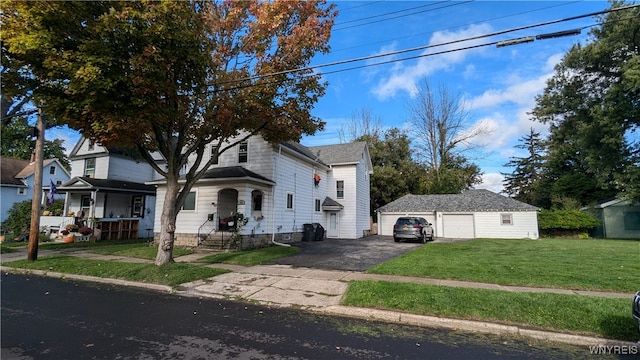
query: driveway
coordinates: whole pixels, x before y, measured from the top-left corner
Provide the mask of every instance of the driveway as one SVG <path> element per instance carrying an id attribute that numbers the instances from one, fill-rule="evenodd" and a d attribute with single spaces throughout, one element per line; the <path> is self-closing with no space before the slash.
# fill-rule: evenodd
<path id="1" fill-rule="evenodd" d="M 391 236 L 375 235 L 359 239 L 325 239 L 321 241 L 299 242 L 291 243 L 292 246 L 300 248 L 300 253 L 277 259 L 267 264 L 290 265 L 294 267 L 305 267 L 329 270 L 362 271 L 416 249 L 423 245 L 418 242 L 403 242 L 395 243 Z"/>

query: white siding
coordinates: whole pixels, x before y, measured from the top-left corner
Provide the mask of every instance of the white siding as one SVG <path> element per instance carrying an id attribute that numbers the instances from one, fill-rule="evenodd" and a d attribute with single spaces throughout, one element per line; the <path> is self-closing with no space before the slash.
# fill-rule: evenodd
<path id="1" fill-rule="evenodd" d="M 136 161 L 114 156 L 107 158 L 98 158 L 96 164 L 96 178 L 107 178 L 113 180 L 128 181 L 142 183 L 152 180 L 155 172 L 148 163 L 143 161 L 137 162 Z M 102 166 L 98 167 L 98 161 L 102 165 L 102 161 L 107 159 L 109 160 L 108 169 L 108 174 L 103 174 Z"/>
<path id="2" fill-rule="evenodd" d="M 536 239 L 539 237 L 538 230 L 537 213 L 532 211 L 530 212 L 494 212 L 478 213 L 475 215 L 476 237 L 481 238 L 494 238 L 517 239 L 527 238 Z M 512 225 L 501 224 L 501 214 L 512 214 Z"/>

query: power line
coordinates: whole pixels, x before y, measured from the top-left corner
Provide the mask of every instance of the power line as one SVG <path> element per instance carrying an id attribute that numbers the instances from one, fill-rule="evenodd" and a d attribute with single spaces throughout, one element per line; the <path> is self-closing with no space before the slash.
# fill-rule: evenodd
<path id="1" fill-rule="evenodd" d="M 366 56 L 332 62 L 323 64 L 259 75 L 212 84 L 210 86 L 222 85 L 254 80 L 292 73 L 308 71 L 321 68 L 380 58 L 390 56 L 449 45 L 480 39 L 543 26 L 565 22 L 583 18 L 596 16 L 629 9 L 640 7 L 640 4 L 615 8 L 554 20 L 494 32 L 462 39 L 454 40 L 442 43 L 422 46 L 380 54 Z M 375 66 L 394 62 L 410 60 L 421 57 L 438 55 L 442 54 L 498 44 L 501 41 L 496 41 L 490 43 L 428 54 L 424 54 L 411 57 L 355 67 L 322 73 L 327 74 L 356 69 L 368 66 Z M 243 88 L 257 85 L 255 84 L 247 84 L 229 88 L 217 90 L 212 90 L 213 92 Z M 269 82 L 264 84 L 276 83 L 281 81 Z M 312 76 L 318 76 L 317 73 Z"/>
<path id="2" fill-rule="evenodd" d="M 406 39 L 412 37 L 428 35 L 441 31 L 446 31 L 480 23 L 488 22 L 496 20 L 503 19 L 516 16 L 528 14 L 557 7 L 564 6 L 574 3 L 577 3 L 581 1 L 574 1 L 572 2 L 564 3 L 556 5 L 548 6 L 531 10 L 509 14 L 497 17 L 482 20 L 464 24 L 454 26 L 446 28 L 434 30 L 430 32 L 425 32 L 402 37 L 383 40 L 361 45 L 338 49 L 332 49 L 332 53 L 349 50 L 362 47 L 379 44 L 402 39 Z"/>

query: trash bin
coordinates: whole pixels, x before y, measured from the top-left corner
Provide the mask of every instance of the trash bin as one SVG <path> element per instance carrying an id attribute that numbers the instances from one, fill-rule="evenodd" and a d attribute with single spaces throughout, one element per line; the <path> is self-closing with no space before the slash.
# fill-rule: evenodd
<path id="1" fill-rule="evenodd" d="M 325 229 L 324 228 L 320 223 L 314 223 L 315 233 L 314 241 L 322 241 L 324 238 Z"/>
<path id="2" fill-rule="evenodd" d="M 310 224 L 303 224 L 303 236 L 302 241 L 313 241 L 315 237 L 315 230 L 314 225 L 309 223 Z"/>

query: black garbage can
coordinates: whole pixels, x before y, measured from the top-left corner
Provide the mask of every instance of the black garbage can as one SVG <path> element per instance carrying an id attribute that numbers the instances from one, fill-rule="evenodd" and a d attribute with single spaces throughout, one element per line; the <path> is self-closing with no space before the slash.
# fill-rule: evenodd
<path id="1" fill-rule="evenodd" d="M 322 241 L 324 238 L 325 229 L 324 228 L 320 223 L 314 223 L 315 233 L 314 240 L 317 241 Z"/>
<path id="2" fill-rule="evenodd" d="M 314 225 L 309 223 L 310 224 L 303 224 L 303 236 L 302 241 L 313 241 L 315 237 L 315 230 Z"/>

